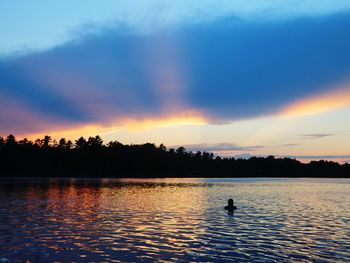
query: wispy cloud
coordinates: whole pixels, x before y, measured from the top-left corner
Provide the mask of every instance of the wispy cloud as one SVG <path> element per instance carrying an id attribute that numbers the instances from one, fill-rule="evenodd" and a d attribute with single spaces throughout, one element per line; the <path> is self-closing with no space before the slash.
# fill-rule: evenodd
<path id="1" fill-rule="evenodd" d="M 316 139 L 321 138 L 328 137 L 336 135 L 337 134 L 329 133 L 315 133 L 313 134 L 303 134 L 301 137 L 301 138 L 306 139 Z"/>
<path id="2" fill-rule="evenodd" d="M 291 147 L 301 145 L 298 143 L 290 143 L 286 144 L 280 145 L 286 147 Z"/>
<path id="3" fill-rule="evenodd" d="M 223 152 L 252 151 L 258 150 L 264 148 L 264 146 L 262 145 L 244 146 L 233 143 L 222 143 L 208 144 L 204 143 L 202 144 L 192 144 L 184 145 L 185 148 L 192 151 L 200 151 L 219 152 Z M 175 148 L 180 146 L 173 146 Z"/>

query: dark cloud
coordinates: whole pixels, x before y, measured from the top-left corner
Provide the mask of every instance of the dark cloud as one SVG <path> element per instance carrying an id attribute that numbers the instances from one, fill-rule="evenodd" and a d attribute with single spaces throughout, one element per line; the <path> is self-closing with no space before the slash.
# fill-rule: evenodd
<path id="1" fill-rule="evenodd" d="M 229 21 L 220 21 L 215 25 L 192 33 L 188 40 L 193 46 L 189 61 L 193 63 L 193 80 L 190 97 L 194 104 L 205 109 L 216 118 L 218 117 L 231 119 L 251 117 L 273 113 L 279 110 L 289 103 L 298 99 L 331 89 L 336 85 L 347 79 L 350 67 L 350 54 L 348 46 L 350 45 L 350 35 L 346 33 L 350 25 L 350 18 L 347 14 L 331 17 L 324 17 L 316 19 L 302 19 L 280 24 L 263 23 L 259 24 L 245 24 Z M 206 43 L 204 46 L 198 43 Z"/>
<path id="2" fill-rule="evenodd" d="M 22 104 L 27 105 L 40 112 L 43 112 L 55 118 L 60 118 L 66 121 L 72 121 L 84 119 L 84 115 L 72 104 L 69 104 L 65 97 L 58 94 L 47 86 L 42 84 L 40 79 L 37 79 L 33 76 L 25 69 L 16 63 L 6 63 L 0 61 L 0 95 L 10 97 Z M 7 109 L 0 109 L 3 110 Z"/>
<path id="3" fill-rule="evenodd" d="M 249 23 L 232 17 L 205 24 L 185 27 L 177 30 L 147 34 L 127 34 L 121 29 L 102 29 L 97 33 L 84 36 L 48 51 L 0 61 L 0 94 L 13 98 L 22 105 L 50 120 L 37 127 L 38 131 L 52 123 L 107 123 L 116 119 L 158 117 L 180 109 L 195 109 L 201 111 L 213 122 L 219 123 L 236 119 L 249 118 L 278 112 L 288 104 L 304 97 L 329 90 L 346 80 L 350 73 L 350 33 L 350 17 L 348 13 L 331 16 L 325 16 L 281 22 Z M 2 123 L 0 129 L 9 128 L 15 121 L 10 107 L 6 116 L 1 119 Z M 313 134 L 303 137 L 308 138 L 326 137 Z"/>

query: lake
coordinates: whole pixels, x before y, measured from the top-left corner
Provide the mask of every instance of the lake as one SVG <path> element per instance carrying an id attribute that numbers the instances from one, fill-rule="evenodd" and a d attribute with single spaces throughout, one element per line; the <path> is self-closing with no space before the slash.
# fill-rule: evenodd
<path id="1" fill-rule="evenodd" d="M 237 178 L 233 179 L 38 179 L 0 179 L 0 262 L 15 262 L 27 260 L 34 262 L 65 262 L 69 261 L 86 262 L 219 262 L 228 261 L 251 262 L 350 262 L 350 179 L 335 179 Z M 230 197 L 235 199 L 235 205 L 239 208 L 232 214 L 223 209 Z"/>

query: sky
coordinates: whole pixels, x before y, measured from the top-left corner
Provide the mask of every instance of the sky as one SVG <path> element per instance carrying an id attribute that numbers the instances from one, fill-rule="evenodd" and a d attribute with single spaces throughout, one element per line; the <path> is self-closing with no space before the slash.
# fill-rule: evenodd
<path id="1" fill-rule="evenodd" d="M 199 1 L 130 0 L 72 1 L 6 0 L 0 3 L 0 137 L 13 133 L 19 138 L 27 137 L 33 139 L 48 134 L 55 138 L 64 137 L 74 139 L 98 134 L 106 141 L 117 140 L 123 143 L 163 143 L 170 147 L 185 146 L 189 151 L 206 150 L 219 155 L 241 157 L 274 155 L 291 157 L 305 161 L 323 159 L 350 162 L 350 2 L 346 0 L 262 0 L 240 1 L 235 0 Z"/>

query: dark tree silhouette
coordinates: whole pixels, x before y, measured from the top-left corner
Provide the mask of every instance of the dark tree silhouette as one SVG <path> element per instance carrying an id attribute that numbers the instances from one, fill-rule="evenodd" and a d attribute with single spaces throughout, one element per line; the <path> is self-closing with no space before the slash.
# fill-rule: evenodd
<path id="1" fill-rule="evenodd" d="M 77 177 L 81 176 L 106 177 L 247 177 L 252 176 L 257 177 L 261 176 L 268 177 L 350 177 L 350 165 L 327 161 L 312 161 L 307 165 L 294 159 L 286 158 L 276 158 L 272 156 L 264 157 L 254 157 L 247 159 L 224 158 L 208 152 L 189 152 L 183 147 L 168 150 L 164 144 L 157 145 L 150 143 L 125 145 L 117 141 L 112 141 L 104 144 L 100 136 L 90 137 L 86 140 L 83 136 L 73 143 L 69 140 L 62 138 L 57 142 L 47 135 L 42 139 L 37 139 L 34 143 L 25 138 L 17 142 L 15 135 L 10 135 L 5 138 L 0 136 L 0 176 L 36 176 Z"/>
<path id="2" fill-rule="evenodd" d="M 80 137 L 79 139 L 75 141 L 75 146 L 78 150 L 79 149 L 83 148 L 87 146 L 87 142 L 85 138 L 84 137 Z"/>
<path id="3" fill-rule="evenodd" d="M 46 135 L 42 141 L 42 147 L 47 148 L 49 148 L 52 141 L 52 138 L 51 137 Z"/>
<path id="4" fill-rule="evenodd" d="M 0 148 L 3 148 L 5 145 L 5 139 L 4 138 L 0 136 Z"/>
<path id="5" fill-rule="evenodd" d="M 97 135 L 96 137 L 89 137 L 87 143 L 88 146 L 93 147 L 97 147 L 97 148 L 102 146 L 103 144 L 103 142 L 101 138 L 99 138 L 101 137 Z"/>
<path id="6" fill-rule="evenodd" d="M 56 146 L 60 149 L 66 149 L 66 147 L 67 143 L 65 138 L 61 138 L 58 143 L 58 146 Z"/>
<path id="7" fill-rule="evenodd" d="M 17 144 L 17 143 L 16 139 L 14 135 L 11 134 L 9 135 L 8 136 L 5 143 L 6 145 L 6 147 L 11 148 L 16 146 Z"/>
<path id="8" fill-rule="evenodd" d="M 26 138 L 24 138 L 18 142 L 19 145 L 24 146 L 30 146 L 28 145 L 32 146 L 34 144 Z"/>

